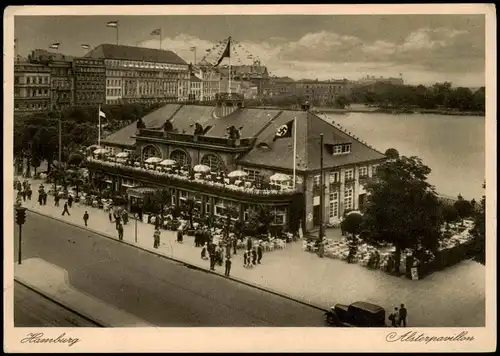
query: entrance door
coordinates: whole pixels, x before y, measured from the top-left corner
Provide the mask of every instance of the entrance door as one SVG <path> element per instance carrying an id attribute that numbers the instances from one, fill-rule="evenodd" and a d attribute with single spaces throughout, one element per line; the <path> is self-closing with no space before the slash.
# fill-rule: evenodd
<path id="1" fill-rule="evenodd" d="M 318 226 L 320 223 L 320 205 L 317 205 L 313 207 L 313 224 L 314 226 Z"/>

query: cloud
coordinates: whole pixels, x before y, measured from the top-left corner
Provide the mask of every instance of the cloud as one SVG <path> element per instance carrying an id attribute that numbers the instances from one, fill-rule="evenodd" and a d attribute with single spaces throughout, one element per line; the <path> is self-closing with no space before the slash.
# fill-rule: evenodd
<path id="1" fill-rule="evenodd" d="M 467 31 L 445 28 L 421 28 L 403 37 L 398 43 L 381 39 L 370 42 L 354 36 L 325 31 L 307 33 L 293 42 L 281 37 L 271 37 L 261 42 L 242 41 L 236 43 L 231 60 L 233 64 L 247 64 L 253 60 L 246 57 L 250 54 L 266 65 L 271 73 L 276 75 L 291 76 L 297 79 L 304 78 L 328 79 L 333 78 L 351 78 L 355 79 L 367 74 L 396 75 L 400 73 L 414 77 L 430 78 L 441 73 L 460 76 L 456 73 L 484 73 L 485 50 L 484 39 L 476 39 Z M 173 37 L 162 38 L 163 48 L 172 50 L 189 62 L 193 62 L 193 53 L 188 49 L 192 46 L 197 46 L 197 61 L 206 54 L 205 49 L 211 49 L 218 43 L 184 34 Z M 141 45 L 147 47 L 158 48 L 158 39 L 145 41 Z M 217 61 L 217 50 L 206 58 L 211 62 Z M 424 73 L 435 73 L 428 76 Z"/>

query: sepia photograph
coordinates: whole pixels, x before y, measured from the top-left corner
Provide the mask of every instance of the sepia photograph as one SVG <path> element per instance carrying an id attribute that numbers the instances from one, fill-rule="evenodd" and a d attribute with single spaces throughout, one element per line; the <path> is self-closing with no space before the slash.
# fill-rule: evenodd
<path id="1" fill-rule="evenodd" d="M 19 352 L 140 351 L 189 351 L 288 351 L 357 350 L 363 334 L 384 350 L 463 350 L 496 345 L 496 27 L 494 5 L 379 5 L 376 12 L 369 5 L 209 6 L 47 6 L 9 7 L 4 15 L 4 324 L 8 349 Z"/>

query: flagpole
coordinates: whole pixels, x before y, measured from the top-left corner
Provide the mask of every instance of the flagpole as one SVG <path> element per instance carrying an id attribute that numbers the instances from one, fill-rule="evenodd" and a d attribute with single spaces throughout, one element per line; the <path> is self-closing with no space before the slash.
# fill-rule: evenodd
<path id="1" fill-rule="evenodd" d="M 118 24 L 117 22 L 116 29 L 116 40 L 118 46 L 119 44 L 119 33 Z"/>
<path id="2" fill-rule="evenodd" d="M 100 116 L 101 118 L 100 111 L 101 113 L 100 105 L 99 103 L 98 116 L 98 146 L 100 147 L 101 130 L 101 121 Z"/>
<path id="3" fill-rule="evenodd" d="M 228 89 L 228 93 L 231 94 L 231 79 L 232 75 L 231 66 L 231 57 L 230 53 L 231 49 L 231 37 L 228 38 L 229 57 L 229 77 L 228 84 L 229 88 Z"/>
<path id="4" fill-rule="evenodd" d="M 162 28 L 160 28 L 160 42 L 159 40 L 160 46 L 160 50 L 162 50 Z"/>
<path id="5" fill-rule="evenodd" d="M 295 191 L 296 185 L 296 155 L 297 137 L 296 133 L 297 125 L 296 123 L 298 119 L 294 118 L 294 134 L 293 132 L 294 140 L 293 159 L 293 187 Z"/>

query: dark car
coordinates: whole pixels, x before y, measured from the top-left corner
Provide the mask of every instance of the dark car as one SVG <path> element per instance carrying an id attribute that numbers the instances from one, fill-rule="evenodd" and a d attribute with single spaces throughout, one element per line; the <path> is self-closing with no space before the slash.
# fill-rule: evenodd
<path id="1" fill-rule="evenodd" d="M 332 326 L 347 327 L 386 327 L 385 314 L 385 309 L 377 305 L 366 302 L 356 302 L 349 305 L 337 304 L 325 313 L 327 323 Z"/>

